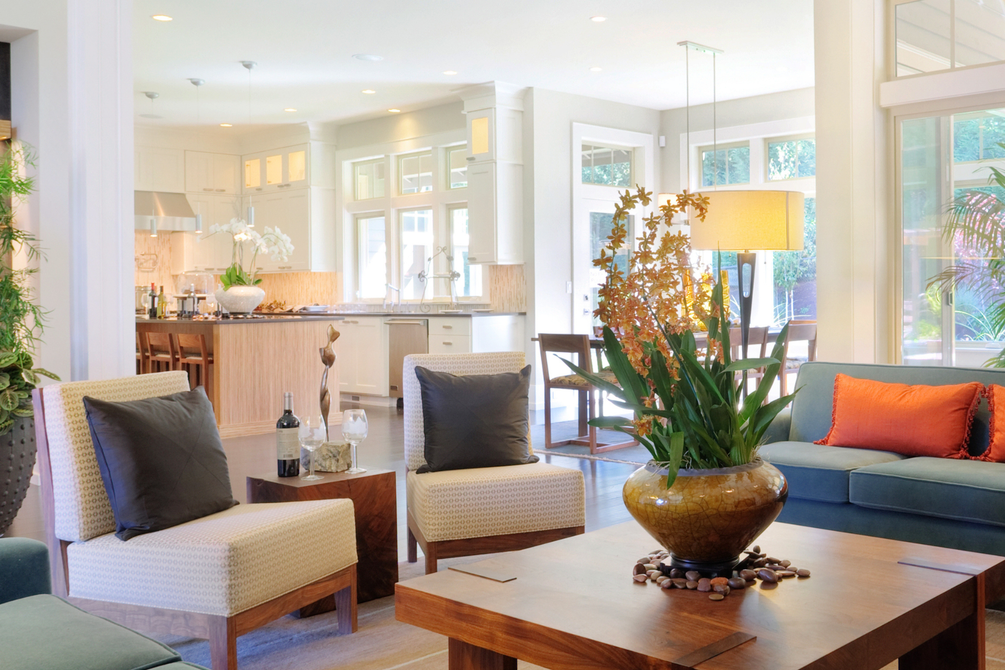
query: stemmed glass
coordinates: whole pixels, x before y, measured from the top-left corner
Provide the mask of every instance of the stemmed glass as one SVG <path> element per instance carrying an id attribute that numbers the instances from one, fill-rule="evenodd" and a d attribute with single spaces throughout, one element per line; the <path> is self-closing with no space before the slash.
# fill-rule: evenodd
<path id="1" fill-rule="evenodd" d="M 366 414 L 363 409 L 351 409 L 343 411 L 342 430 L 343 437 L 351 444 L 351 467 L 347 472 L 350 474 L 359 474 L 367 471 L 357 466 L 357 445 L 367 437 L 368 431 L 368 424 Z"/>
<path id="2" fill-rule="evenodd" d="M 310 455 L 310 461 L 309 474 L 301 476 L 301 479 L 307 481 L 313 481 L 322 479 L 323 477 L 315 474 L 315 467 L 314 451 L 324 442 L 325 436 L 325 426 L 322 416 L 308 416 L 300 420 L 300 425 L 298 431 L 298 437 L 301 446 L 309 451 Z"/>

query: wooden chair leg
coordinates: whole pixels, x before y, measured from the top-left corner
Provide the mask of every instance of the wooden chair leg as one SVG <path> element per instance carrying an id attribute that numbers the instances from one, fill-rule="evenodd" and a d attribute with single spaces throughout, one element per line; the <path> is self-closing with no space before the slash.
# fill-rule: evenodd
<path id="1" fill-rule="evenodd" d="M 427 542 L 424 549 L 425 555 L 425 574 L 429 574 L 436 573 L 438 570 L 437 564 L 436 547 L 434 542 Z"/>
<path id="2" fill-rule="evenodd" d="M 417 563 L 417 541 L 411 529 L 407 528 L 407 561 L 410 563 Z"/>
<path id="3" fill-rule="evenodd" d="M 590 400 L 588 391 L 584 390 L 579 391 L 579 422 L 578 435 L 582 436 L 587 434 L 587 426 L 589 411 L 589 406 Z"/>
<path id="4" fill-rule="evenodd" d="M 339 634 L 344 635 L 355 633 L 358 628 L 357 605 L 357 589 L 356 566 L 353 566 L 351 573 L 351 584 L 334 594 Z"/>
<path id="5" fill-rule="evenodd" d="M 233 618 L 218 616 L 211 617 L 209 622 L 210 634 L 210 653 L 212 670 L 237 670 L 236 636 L 236 624 Z"/>
<path id="6" fill-rule="evenodd" d="M 551 404 L 551 393 L 550 389 L 546 387 L 544 391 L 544 414 L 545 448 L 551 448 L 552 446 Z"/>

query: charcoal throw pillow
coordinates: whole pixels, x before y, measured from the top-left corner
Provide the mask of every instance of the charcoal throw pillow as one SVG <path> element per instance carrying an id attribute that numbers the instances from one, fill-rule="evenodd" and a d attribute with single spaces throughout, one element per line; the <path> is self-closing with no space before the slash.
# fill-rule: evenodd
<path id="1" fill-rule="evenodd" d="M 416 472 L 425 472 L 525 464 L 537 462 L 539 458 L 531 453 L 528 437 L 528 397 L 531 366 L 527 365 L 520 372 L 485 375 L 471 375 L 459 376 L 418 367 L 414 369 L 420 385 L 424 427 L 424 452 L 426 464 Z"/>
<path id="2" fill-rule="evenodd" d="M 237 504 L 232 494 L 227 463 L 216 424 L 212 406 L 203 389 L 199 387 L 191 391 L 128 402 L 108 402 L 89 397 L 83 398 L 87 418 L 101 475 L 116 521 L 116 536 L 123 541 L 138 535 L 165 529 L 227 509 Z"/>

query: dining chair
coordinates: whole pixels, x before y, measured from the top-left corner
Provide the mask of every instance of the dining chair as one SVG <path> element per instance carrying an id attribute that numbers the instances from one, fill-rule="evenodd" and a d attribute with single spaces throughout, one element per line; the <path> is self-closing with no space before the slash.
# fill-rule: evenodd
<path id="1" fill-rule="evenodd" d="M 780 392 L 782 396 L 788 394 L 788 376 L 796 373 L 803 362 L 816 361 L 817 322 L 813 320 L 790 320 L 786 339 L 783 345 L 783 354 L 784 366 L 780 374 Z M 789 357 L 789 349 L 792 342 L 807 342 L 807 357 Z"/>
<path id="2" fill-rule="evenodd" d="M 762 358 L 766 356 L 769 328 L 765 326 L 751 326 L 748 331 L 748 343 L 746 352 L 741 352 L 742 346 L 742 338 L 741 329 L 737 327 L 730 329 L 731 356 L 734 361 L 747 358 Z M 756 368 L 747 372 L 748 385 L 752 380 L 756 390 L 757 381 L 765 376 L 765 368 Z M 742 376 L 742 371 L 736 375 L 738 379 Z"/>
<path id="3" fill-rule="evenodd" d="M 538 342 L 541 355 L 544 391 L 545 449 L 568 445 L 587 446 L 591 454 L 623 448 L 639 444 L 634 438 L 617 442 L 599 442 L 596 428 L 588 423 L 597 416 L 602 416 L 602 411 L 598 411 L 599 389 L 584 378 L 574 373 L 551 377 L 549 369 L 549 354 L 571 354 L 576 358 L 572 362 L 588 372 L 594 372 L 591 354 L 591 343 L 588 335 L 564 334 L 538 334 Z M 574 437 L 556 442 L 552 441 L 551 389 L 575 391 L 579 394 L 578 417 L 578 434 Z M 616 377 L 611 370 L 597 370 L 598 375 L 617 385 Z"/>

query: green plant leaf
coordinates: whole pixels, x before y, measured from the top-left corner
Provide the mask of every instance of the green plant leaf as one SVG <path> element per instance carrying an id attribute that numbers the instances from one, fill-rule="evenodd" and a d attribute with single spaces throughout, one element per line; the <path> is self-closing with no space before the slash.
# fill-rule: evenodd
<path id="1" fill-rule="evenodd" d="M 41 375 L 53 380 L 60 381 L 60 377 L 54 373 L 42 368 L 35 367 L 33 370 L 37 375 Z"/>
<path id="2" fill-rule="evenodd" d="M 6 351 L 4 352 L 0 352 L 0 368 L 6 368 L 11 366 L 18 362 L 19 356 L 18 354 L 13 352 Z"/>
<path id="3" fill-rule="evenodd" d="M 12 388 L 7 388 L 0 392 L 0 408 L 9 411 L 16 409 L 19 406 L 20 400 L 18 393 Z"/>
<path id="4" fill-rule="evenodd" d="M 22 376 L 26 382 L 34 386 L 38 384 L 40 380 L 37 374 L 33 370 L 25 368 L 26 369 L 22 369 Z"/>
<path id="5" fill-rule="evenodd" d="M 780 362 L 777 359 L 766 357 L 764 358 L 740 359 L 735 361 L 723 368 L 724 372 L 735 372 L 765 367 L 773 363 L 776 364 Z"/>
<path id="6" fill-rule="evenodd" d="M 32 417 L 34 414 L 33 409 L 30 405 L 26 408 L 20 407 L 11 411 L 14 416 L 21 417 Z"/>
<path id="7" fill-rule="evenodd" d="M 12 427 L 14 422 L 13 419 L 8 419 L 0 422 L 0 435 L 6 434 Z"/>

